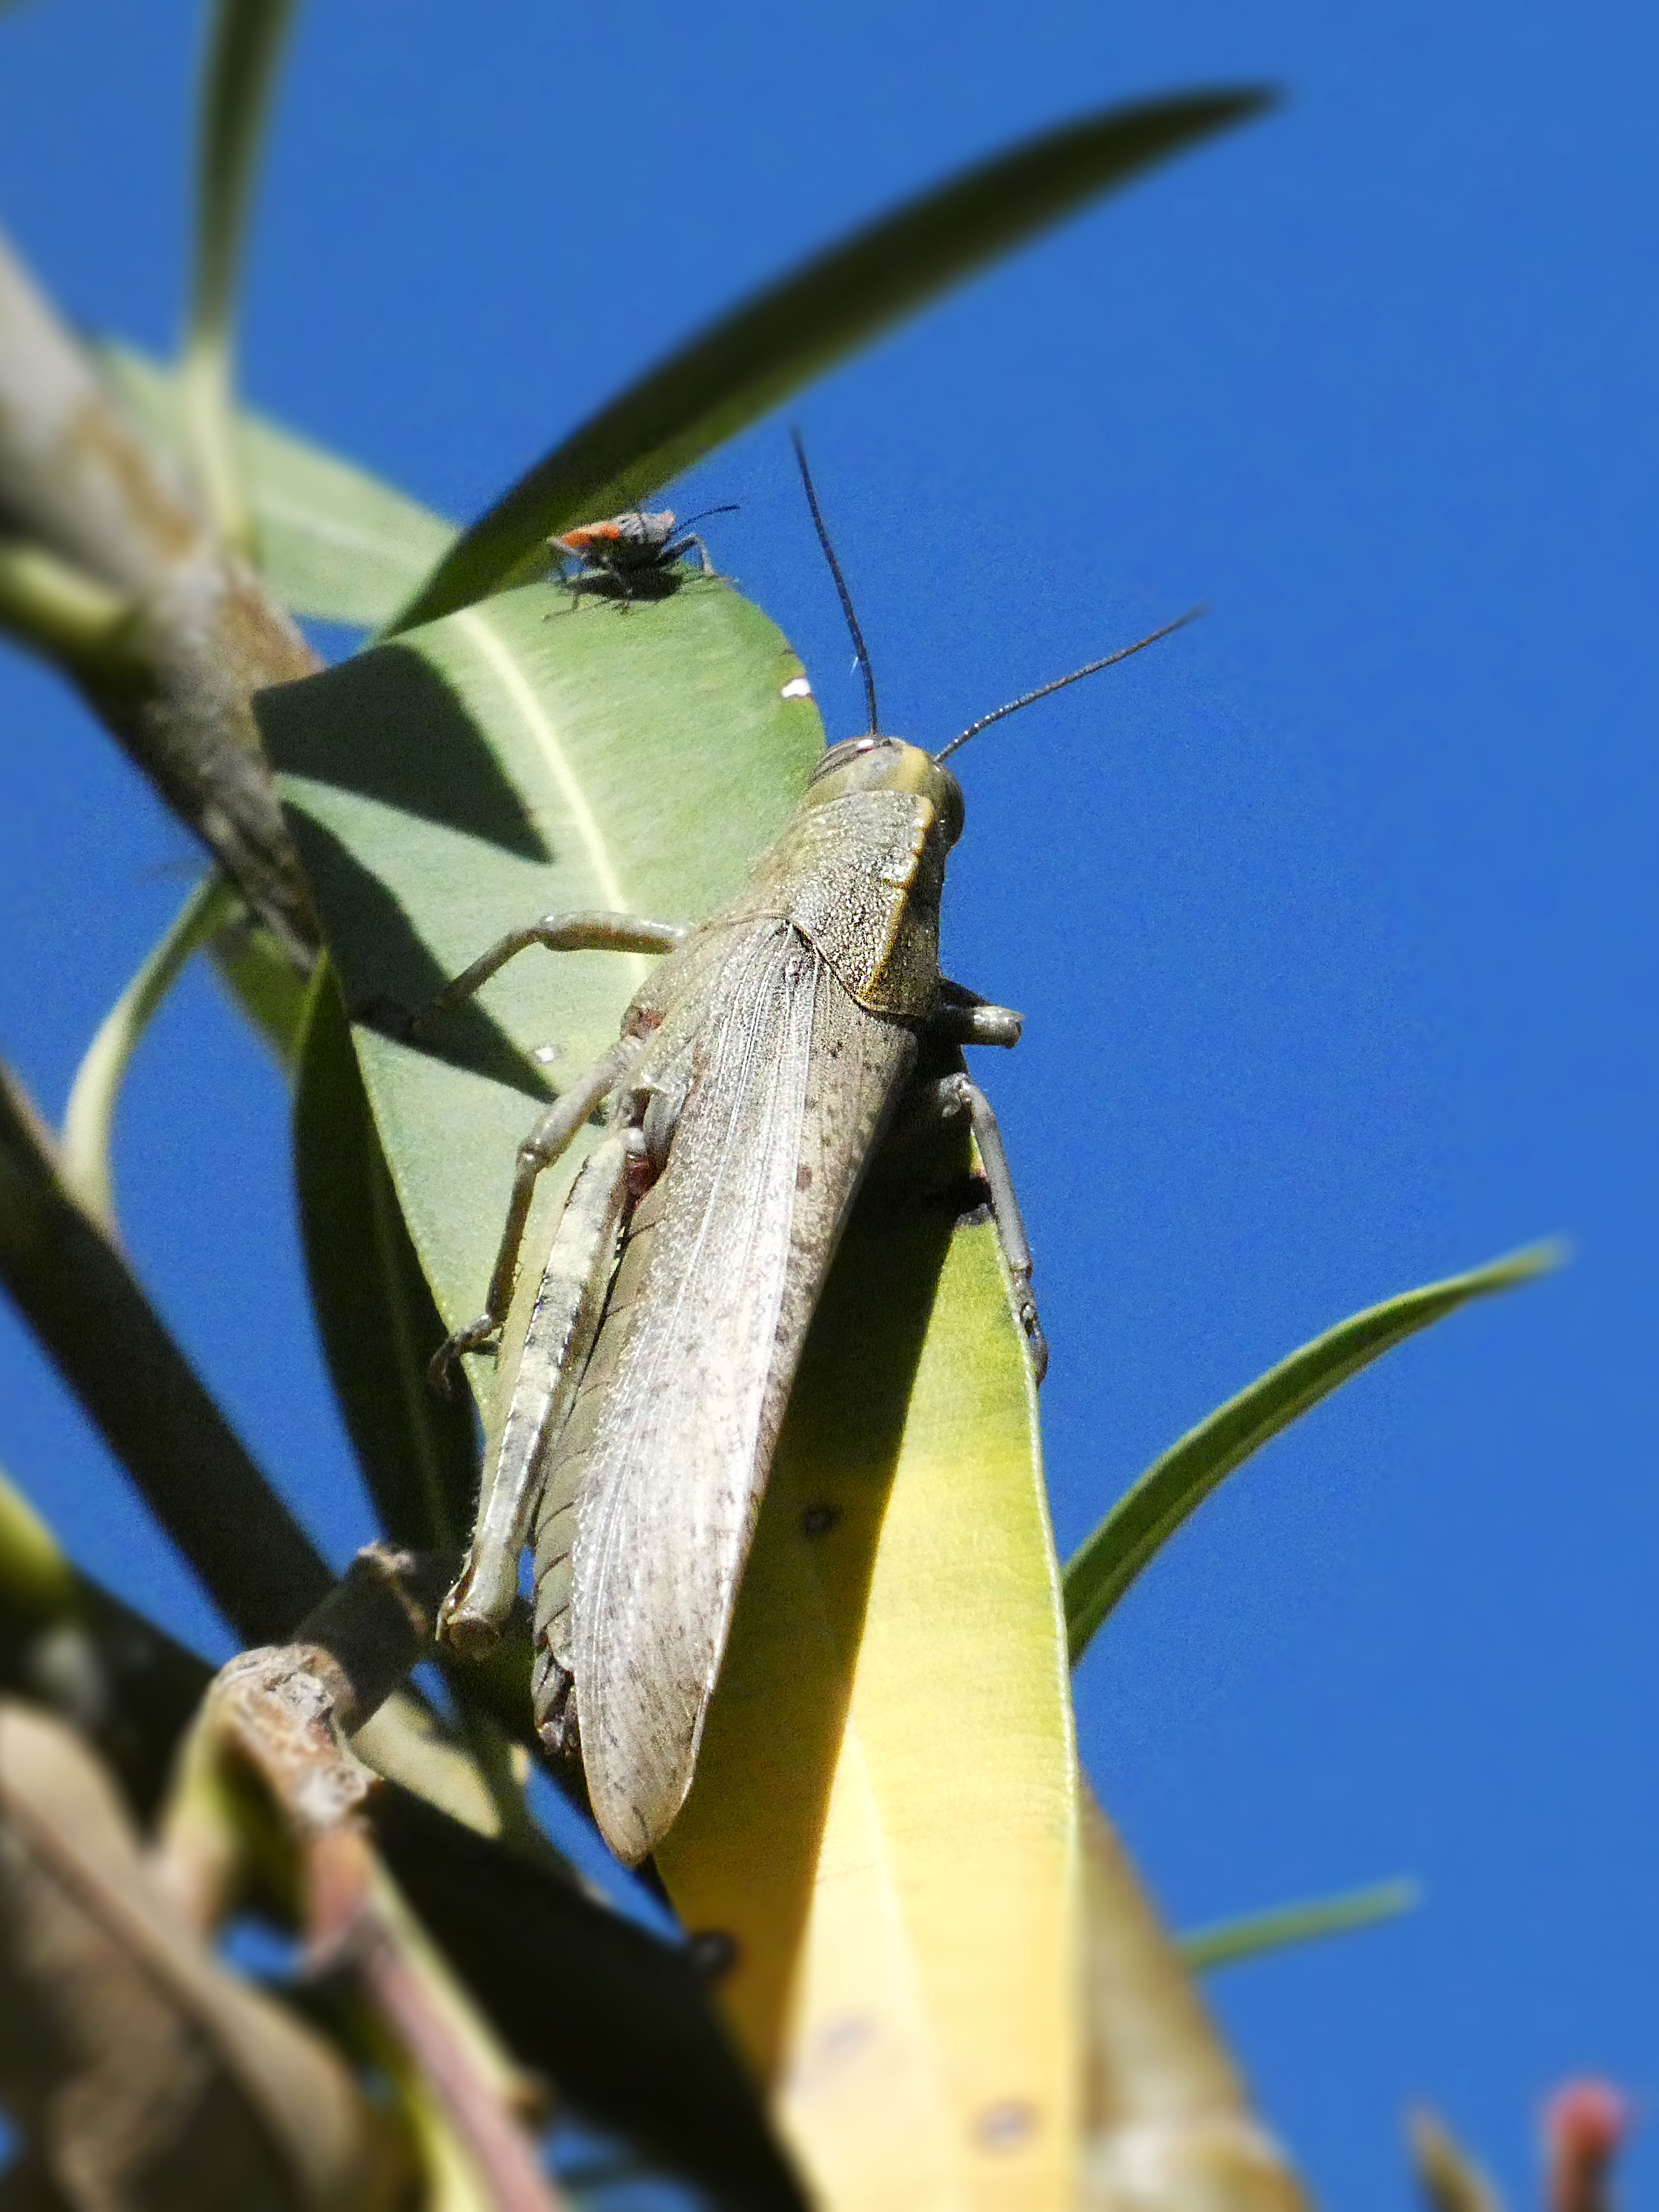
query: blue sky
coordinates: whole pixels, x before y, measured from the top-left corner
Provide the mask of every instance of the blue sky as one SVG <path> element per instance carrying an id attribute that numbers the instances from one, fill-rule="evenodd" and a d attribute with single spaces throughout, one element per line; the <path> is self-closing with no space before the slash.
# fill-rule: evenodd
<path id="1" fill-rule="evenodd" d="M 1163 1444 L 1278 1356 L 1354 1307 L 1556 1230 L 1577 1246 L 1563 1275 L 1453 1320 L 1344 1393 L 1239 1476 L 1132 1593 L 1079 1677 L 1085 1758 L 1171 1915 L 1186 1923 L 1404 1870 L 1428 1892 L 1412 1923 L 1234 1972 L 1212 1986 L 1267 2107 L 1326 2201 L 1359 2212 L 1405 2204 L 1400 2107 L 1431 2096 L 1525 2201 L 1535 2100 L 1563 2072 L 1590 2065 L 1655 2096 L 1655 504 L 1652 94 L 1659 28 L 1632 8 L 1248 5 L 763 8 L 757 0 L 584 10 L 411 0 L 396 11 L 309 10 L 278 114 L 251 275 L 245 378 L 256 402 L 464 519 L 630 373 L 744 288 L 948 167 L 1086 105 L 1203 82 L 1277 82 L 1287 106 L 1075 223 L 812 391 L 799 406 L 896 732 L 938 742 L 990 706 L 1205 598 L 1206 623 L 980 742 L 960 763 L 969 814 L 946 910 L 951 972 L 1026 1012 L 1026 1042 L 988 1071 L 1022 1187 L 1054 1355 L 1044 1422 L 1062 1548 Z M 143 1274 L 259 1453 L 343 1558 L 368 1523 L 304 1316 L 277 1082 L 198 975 L 146 1043 L 120 1133 L 124 1219 Z M 178 324 L 194 6 L 33 0 L 0 21 L 0 217 L 80 322 L 163 349 Z M 183 895 L 189 847 L 52 678 L 0 659 L 0 1048 L 55 1112 L 89 1032 Z M 20 1331 L 0 1316 L 0 1463 L 46 1504 L 85 1564 L 213 1650 L 226 1644 Z M 837 735 L 860 716 L 847 650 L 775 420 L 700 467 L 676 503 L 742 502 L 711 527 L 715 551 L 802 651 Z M 1656 2149 L 1638 2142 L 1629 2195 L 1651 2185 Z"/>

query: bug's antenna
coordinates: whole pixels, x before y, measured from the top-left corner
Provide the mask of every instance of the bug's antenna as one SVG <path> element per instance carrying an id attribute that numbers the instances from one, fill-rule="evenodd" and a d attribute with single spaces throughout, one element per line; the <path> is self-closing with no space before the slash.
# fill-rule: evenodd
<path id="1" fill-rule="evenodd" d="M 675 527 L 677 531 L 682 531 L 710 516 L 726 513 L 740 511 L 738 504 L 734 502 L 718 505 L 702 510 L 676 523 Z"/>
<path id="2" fill-rule="evenodd" d="M 876 690 L 872 665 L 860 627 L 846 582 L 823 519 L 799 430 L 792 428 L 790 434 L 815 530 L 836 585 L 863 679 L 866 702 L 869 734 L 875 735 L 878 729 Z"/>
<path id="3" fill-rule="evenodd" d="M 1040 686 L 977 720 L 932 757 L 935 763 L 941 763 L 988 726 L 1074 683 L 1127 659 L 1200 617 L 1209 610 L 1201 603 L 1135 642 Z"/>

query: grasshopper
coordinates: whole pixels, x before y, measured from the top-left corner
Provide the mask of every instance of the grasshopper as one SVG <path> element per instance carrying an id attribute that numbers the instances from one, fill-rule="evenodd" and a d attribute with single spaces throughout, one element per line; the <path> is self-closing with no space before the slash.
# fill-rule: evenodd
<path id="1" fill-rule="evenodd" d="M 551 915 L 502 938 L 414 1018 L 416 1034 L 442 1018 L 528 945 L 659 953 L 663 961 L 626 1010 L 617 1042 L 544 1113 L 520 1148 L 507 1215 L 483 1314 L 446 1341 L 432 1364 L 438 1381 L 458 1352 L 486 1345 L 504 1323 L 536 1182 L 600 1109 L 604 1132 L 575 1179 L 552 1244 L 465 1566 L 444 1607 L 441 1632 L 458 1652 L 481 1655 L 495 1643 L 517 1592 L 519 1558 L 535 1521 L 534 1704 L 544 1741 L 582 1754 L 594 1816 L 617 1856 L 636 1863 L 669 1828 L 686 1796 L 773 1451 L 815 1305 L 866 1169 L 898 1122 L 929 1113 L 969 1119 L 1038 1379 L 1048 1358 L 1030 1289 L 1032 1264 L 995 1119 L 983 1093 L 961 1071 L 918 1082 L 925 1048 L 1017 1042 L 1021 1018 L 941 976 L 938 937 L 945 861 L 964 824 L 963 796 L 945 759 L 988 724 L 1168 635 L 1176 623 L 986 715 L 936 754 L 878 733 L 870 664 L 801 459 L 807 493 L 865 672 L 870 729 L 826 750 L 788 823 L 731 904 L 695 927 L 603 911 Z"/>

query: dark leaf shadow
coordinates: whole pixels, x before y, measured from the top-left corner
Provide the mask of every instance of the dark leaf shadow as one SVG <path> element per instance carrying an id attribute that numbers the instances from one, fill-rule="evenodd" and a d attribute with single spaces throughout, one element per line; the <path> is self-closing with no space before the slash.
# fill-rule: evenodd
<path id="1" fill-rule="evenodd" d="M 452 979 L 435 959 L 393 893 L 335 836 L 292 802 L 287 807 L 289 823 L 326 927 L 329 948 L 352 1020 L 453 1066 L 490 1079 L 544 1104 L 554 1092 L 543 1072 L 476 999 L 411 1040 L 405 1028 L 410 1013 L 424 1006 Z"/>
<path id="2" fill-rule="evenodd" d="M 552 856 L 519 793 L 510 782 L 453 690 L 424 657 L 405 646 L 392 643 L 355 656 L 319 674 L 258 694 L 253 705 L 269 756 L 279 772 L 311 779 L 372 799 L 427 821 L 462 830 L 518 857 L 544 863 Z"/>

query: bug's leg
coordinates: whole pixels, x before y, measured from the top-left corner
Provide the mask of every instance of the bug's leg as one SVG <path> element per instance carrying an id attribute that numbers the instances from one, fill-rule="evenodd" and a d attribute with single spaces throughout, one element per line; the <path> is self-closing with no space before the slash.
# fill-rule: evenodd
<path id="1" fill-rule="evenodd" d="M 664 566 L 681 558 L 694 546 L 696 550 L 701 565 L 701 572 L 705 578 L 717 578 L 720 573 L 713 562 L 706 545 L 701 536 L 694 532 L 689 532 L 665 550 L 661 558 Z"/>
<path id="2" fill-rule="evenodd" d="M 989 1002 L 959 985 L 942 978 L 940 1005 L 929 1026 L 934 1035 L 957 1045 L 993 1045 L 1009 1048 L 1018 1042 L 1023 1029 L 1023 1017 L 1014 1011 Z"/>
<path id="3" fill-rule="evenodd" d="M 471 999 L 505 964 L 532 945 L 554 951 L 604 950 L 642 953 L 665 953 L 675 948 L 688 933 L 686 927 L 606 910 L 580 910 L 549 915 L 506 934 L 408 1019 L 408 1033 L 414 1037 Z"/>
<path id="4" fill-rule="evenodd" d="M 946 1118 L 967 1113 L 989 1190 L 992 1212 L 1015 1290 L 1017 1311 L 1029 1343 L 1036 1382 L 1042 1381 L 1048 1362 L 1048 1348 L 1039 1322 L 1031 1286 L 1033 1262 L 998 1124 L 988 1098 L 964 1073 L 945 1077 L 929 1089 L 937 1111 Z"/>
<path id="5" fill-rule="evenodd" d="M 548 1260 L 526 1338 L 493 1469 L 486 1478 L 465 1562 L 441 1611 L 437 1634 L 464 1656 L 482 1657 L 496 1644 L 517 1592 L 519 1563 L 539 1492 L 547 1450 L 563 1419 L 596 1334 L 615 1258 L 617 1234 L 627 1199 L 630 1163 L 645 1151 L 642 1132 L 613 1129 L 586 1159 L 571 1189 Z"/>
<path id="6" fill-rule="evenodd" d="M 623 1081 L 643 1048 L 640 1037 L 623 1037 L 545 1111 L 520 1148 L 505 1224 L 482 1316 L 444 1341 L 428 1366 L 429 1379 L 441 1394 L 447 1391 L 447 1370 L 459 1352 L 480 1348 L 502 1327 L 512 1296 L 520 1251 L 538 1176 L 562 1154 L 597 1106 Z"/>

